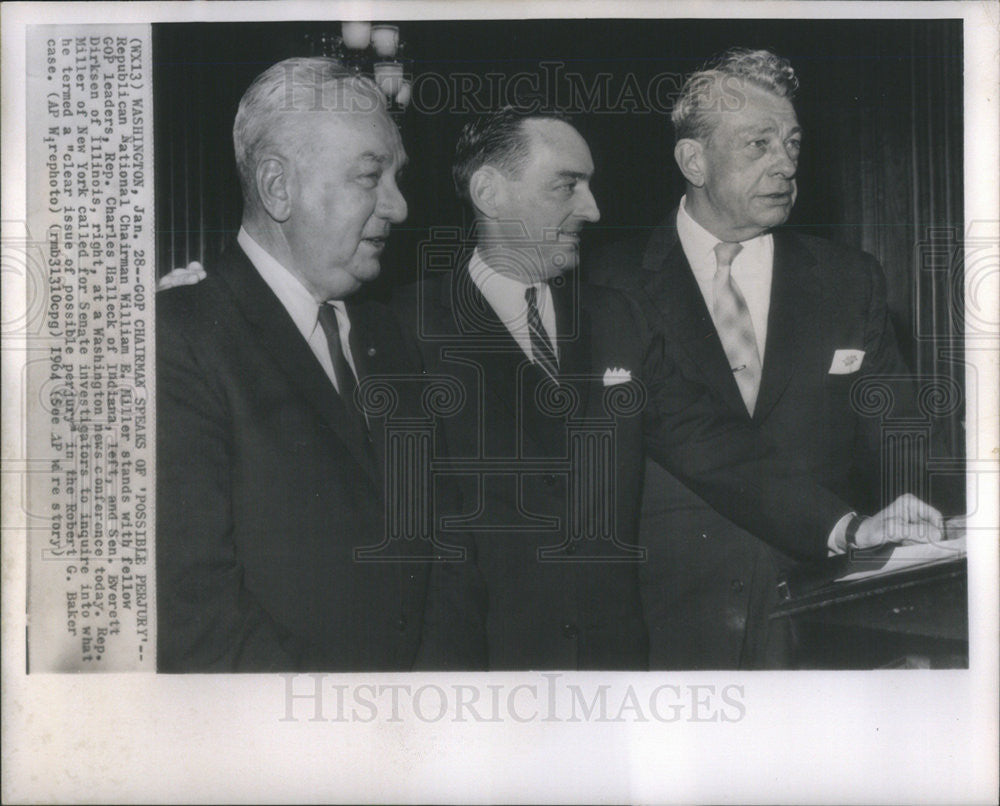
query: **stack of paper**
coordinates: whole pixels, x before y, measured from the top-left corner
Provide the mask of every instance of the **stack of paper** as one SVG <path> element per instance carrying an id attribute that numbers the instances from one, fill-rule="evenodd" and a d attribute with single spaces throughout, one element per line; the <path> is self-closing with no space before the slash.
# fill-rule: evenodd
<path id="1" fill-rule="evenodd" d="M 856 580 L 893 573 L 912 566 L 949 559 L 956 559 L 966 555 L 966 543 L 965 536 L 963 533 L 960 537 L 935 543 L 927 543 L 896 546 L 881 564 L 848 574 L 835 580 L 841 582 Z"/>

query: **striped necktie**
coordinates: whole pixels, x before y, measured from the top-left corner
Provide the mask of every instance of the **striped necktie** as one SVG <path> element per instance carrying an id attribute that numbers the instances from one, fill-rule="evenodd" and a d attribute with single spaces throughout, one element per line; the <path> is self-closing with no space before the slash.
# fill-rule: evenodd
<path id="1" fill-rule="evenodd" d="M 527 303 L 527 320 L 533 357 L 545 372 L 554 380 L 558 381 L 558 361 L 542 322 L 537 306 L 537 287 L 529 286 L 525 291 L 525 299 Z"/>
<path id="2" fill-rule="evenodd" d="M 761 375 L 761 362 L 752 321 L 744 297 L 731 275 L 732 262 L 743 247 L 738 243 L 719 242 L 715 248 L 717 268 L 713 281 L 714 298 L 712 317 L 736 382 L 749 414 L 753 416 Z"/>

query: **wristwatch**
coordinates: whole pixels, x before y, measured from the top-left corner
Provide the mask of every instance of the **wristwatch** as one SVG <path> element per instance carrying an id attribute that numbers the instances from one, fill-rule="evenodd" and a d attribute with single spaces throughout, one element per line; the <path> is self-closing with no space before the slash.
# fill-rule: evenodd
<path id="1" fill-rule="evenodd" d="M 845 532 L 845 542 L 848 550 L 859 549 L 856 542 L 856 537 L 860 526 L 867 518 L 856 513 L 853 513 L 848 523 Z"/>

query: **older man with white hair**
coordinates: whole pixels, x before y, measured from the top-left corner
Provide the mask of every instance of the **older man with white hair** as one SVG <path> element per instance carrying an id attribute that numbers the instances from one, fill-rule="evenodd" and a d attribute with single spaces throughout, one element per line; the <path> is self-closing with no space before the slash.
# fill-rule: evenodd
<path id="1" fill-rule="evenodd" d="M 351 296 L 379 274 L 381 254 L 392 226 L 406 219 L 407 205 L 396 184 L 407 157 L 378 87 L 327 58 L 284 60 L 262 73 L 245 92 L 232 132 L 245 205 L 240 233 L 202 283 L 163 291 L 157 298 L 158 396 L 157 540 L 159 667 L 162 671 L 371 670 L 409 669 L 417 654 L 427 580 L 427 564 L 360 562 L 355 550 L 379 544 L 386 532 L 380 435 L 354 401 L 358 382 L 370 374 L 397 375 L 420 371 L 397 328 L 382 306 Z"/>
<path id="2" fill-rule="evenodd" d="M 685 195 L 660 225 L 593 258 L 589 279 L 627 288 L 643 301 L 646 315 L 661 334 L 680 374 L 710 391 L 720 408 L 775 446 L 788 466 L 832 491 L 857 511 L 843 517 L 828 537 L 829 553 L 848 552 L 866 524 L 860 513 L 882 510 L 891 529 L 908 528 L 918 513 L 931 510 L 913 494 L 924 490 L 918 454 L 884 457 L 881 423 L 853 401 L 852 392 L 866 376 L 878 381 L 894 399 L 894 417 L 917 416 L 912 379 L 898 348 L 886 304 L 886 280 L 874 257 L 840 244 L 783 229 L 796 199 L 798 162 L 804 136 L 793 103 L 799 82 L 789 61 L 769 51 L 733 48 L 689 76 L 673 108 L 674 157 L 687 185 Z M 648 462 L 639 533 L 651 559 L 642 569 L 644 603 L 650 624 L 650 665 L 663 668 L 730 668 L 774 665 L 785 660 L 767 618 L 776 596 L 774 558 L 761 542 L 718 514 L 663 468 Z M 934 502 L 962 509 L 962 502 Z"/>

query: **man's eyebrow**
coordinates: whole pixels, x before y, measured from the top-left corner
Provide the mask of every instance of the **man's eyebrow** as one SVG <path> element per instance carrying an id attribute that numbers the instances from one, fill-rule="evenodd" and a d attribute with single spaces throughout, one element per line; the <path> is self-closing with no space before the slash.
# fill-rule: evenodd
<path id="1" fill-rule="evenodd" d="M 556 172 L 556 177 L 562 179 L 588 180 L 592 177 L 592 172 L 584 172 L 568 170 L 561 170 Z"/>
<path id="2" fill-rule="evenodd" d="M 778 130 L 778 126 L 774 124 L 749 124 L 736 130 L 739 136 L 744 136 L 756 134 L 764 134 L 776 131 Z M 802 135 L 802 127 L 796 126 L 789 131 L 788 136 L 798 135 Z"/>
<path id="3" fill-rule="evenodd" d="M 737 133 L 741 135 L 760 134 L 768 133 L 777 130 L 777 126 L 773 124 L 748 124 L 737 129 Z"/>
<path id="4" fill-rule="evenodd" d="M 385 153 L 381 154 L 374 152 L 365 152 L 358 158 L 359 162 L 374 162 L 379 164 L 379 166 L 385 166 L 393 161 L 393 155 Z M 398 163 L 397 170 L 401 169 L 410 163 L 408 156 L 404 156 L 402 160 Z"/>

